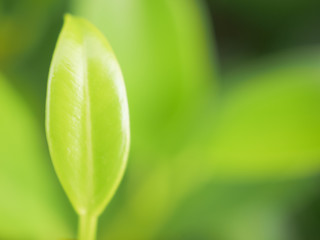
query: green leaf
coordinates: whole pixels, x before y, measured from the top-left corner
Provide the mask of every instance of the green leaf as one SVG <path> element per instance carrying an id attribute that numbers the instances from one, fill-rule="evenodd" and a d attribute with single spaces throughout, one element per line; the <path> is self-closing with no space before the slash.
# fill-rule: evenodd
<path id="1" fill-rule="evenodd" d="M 319 60 L 319 49 L 303 53 L 287 54 L 285 58 L 272 58 L 263 62 L 256 66 L 230 76 L 228 81 L 236 83 L 225 92 L 219 109 L 216 113 L 217 119 L 211 123 L 214 128 L 209 146 L 211 170 L 212 168 L 214 176 L 232 178 L 236 177 L 247 178 L 274 178 L 301 177 L 316 174 L 320 171 L 320 124 L 320 88 L 319 81 L 320 75 Z"/>
<path id="2" fill-rule="evenodd" d="M 0 190 L 1 194 L 0 203 L 0 239 L 33 239 L 37 240 L 48 239 L 58 239 L 62 237 L 72 237 L 74 228 L 71 207 L 64 195 L 62 190 L 56 178 L 47 152 L 45 143 L 37 121 L 27 105 L 8 83 L 4 76 L 0 75 L 0 175 Z"/>
<path id="3" fill-rule="evenodd" d="M 99 215 L 113 196 L 123 175 L 126 165 L 129 146 L 129 117 L 125 87 L 119 65 L 106 39 L 95 27 L 86 20 L 66 15 L 64 25 L 58 40 L 51 65 L 49 77 L 47 97 L 46 120 L 47 137 L 51 156 L 59 179 L 78 215 Z"/>

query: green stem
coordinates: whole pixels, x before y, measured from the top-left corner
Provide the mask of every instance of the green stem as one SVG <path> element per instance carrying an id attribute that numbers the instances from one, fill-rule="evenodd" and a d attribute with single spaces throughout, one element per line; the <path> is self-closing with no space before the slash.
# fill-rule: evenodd
<path id="1" fill-rule="evenodd" d="M 84 214 L 80 215 L 79 223 L 78 236 L 78 240 L 95 240 L 96 231 L 97 227 L 97 216 L 89 214 Z"/>

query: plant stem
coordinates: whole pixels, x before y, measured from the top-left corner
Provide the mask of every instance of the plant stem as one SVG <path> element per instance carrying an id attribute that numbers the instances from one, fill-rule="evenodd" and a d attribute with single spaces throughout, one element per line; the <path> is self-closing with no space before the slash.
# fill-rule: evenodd
<path id="1" fill-rule="evenodd" d="M 97 227 L 97 216 L 86 213 L 87 214 L 84 214 L 80 215 L 79 223 L 78 236 L 78 240 L 95 240 L 96 231 Z"/>

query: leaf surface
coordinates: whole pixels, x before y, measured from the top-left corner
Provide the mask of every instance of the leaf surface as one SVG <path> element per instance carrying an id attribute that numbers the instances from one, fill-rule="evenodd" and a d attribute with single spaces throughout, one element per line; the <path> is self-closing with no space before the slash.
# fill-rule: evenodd
<path id="1" fill-rule="evenodd" d="M 100 214 L 113 195 L 122 177 L 126 164 L 129 145 L 129 117 L 125 87 L 119 65 L 106 39 L 94 26 L 85 20 L 66 15 L 65 23 L 57 43 L 50 69 L 47 98 L 46 126 L 48 143 L 52 159 L 58 176 L 71 202 L 78 213 L 82 214 L 88 212 L 92 214 Z"/>

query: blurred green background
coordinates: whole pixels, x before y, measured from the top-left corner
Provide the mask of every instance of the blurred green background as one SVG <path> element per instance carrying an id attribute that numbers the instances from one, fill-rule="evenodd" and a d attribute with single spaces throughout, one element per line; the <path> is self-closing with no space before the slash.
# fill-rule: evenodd
<path id="1" fill-rule="evenodd" d="M 208 240 L 315 240 L 320 238 L 320 54 L 320 2 L 316 0 L 244 0 L 238 1 L 220 0 L 14 0 L 0 0 L 0 239 L 26 239 L 43 240 L 76 238 L 77 218 L 56 177 L 48 154 L 44 128 L 44 110 L 48 70 L 56 40 L 63 23 L 63 15 L 68 12 L 88 19 L 98 27 L 110 41 L 121 65 L 127 88 L 131 118 L 132 142 L 127 172 L 116 195 L 99 221 L 98 239 L 131 240 Z"/>

